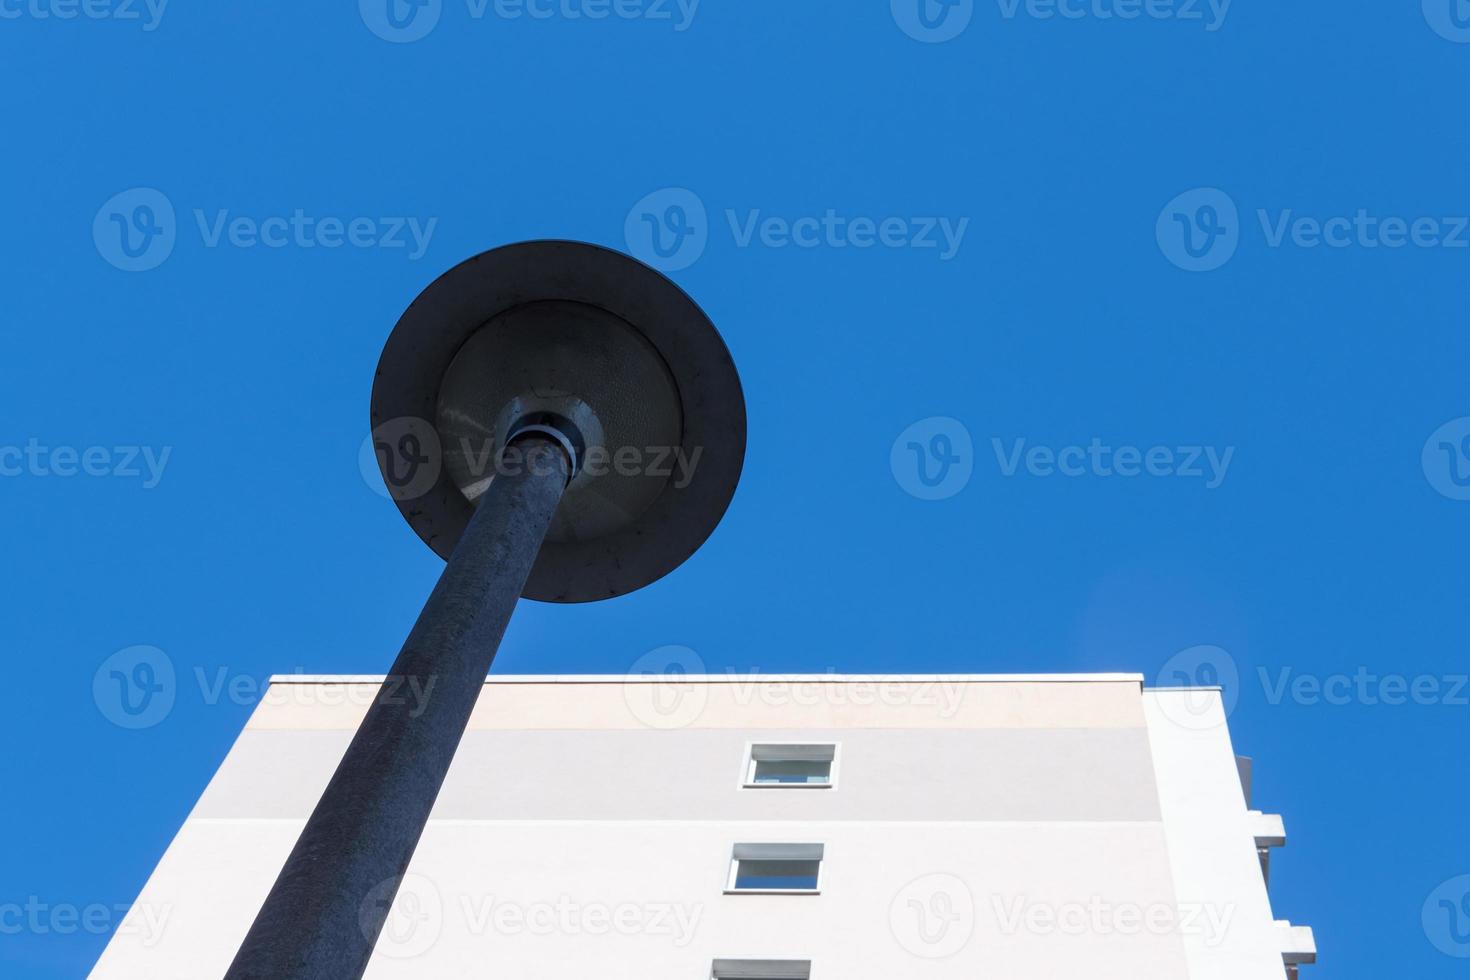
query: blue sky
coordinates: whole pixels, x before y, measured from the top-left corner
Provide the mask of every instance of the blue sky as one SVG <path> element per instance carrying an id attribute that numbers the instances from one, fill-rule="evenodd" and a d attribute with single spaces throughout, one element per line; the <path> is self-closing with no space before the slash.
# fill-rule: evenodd
<path id="1" fill-rule="evenodd" d="M 0 501 L 9 517 L 4 593 L 14 690 L 0 719 L 5 752 L 0 905 L 41 910 L 0 937 L 7 977 L 77 977 L 88 969 L 246 719 L 269 673 L 384 671 L 441 566 L 359 471 L 374 362 L 400 310 L 441 270 L 492 245 L 536 237 L 584 238 L 662 262 L 720 326 L 746 385 L 751 436 L 744 479 L 725 522 L 696 558 L 653 588 L 602 605 L 520 608 L 495 668 L 507 672 L 621 672 L 650 649 L 683 644 L 712 671 L 1125 671 L 1226 680 L 1237 751 L 1256 757 L 1256 806 L 1285 814 L 1291 842 L 1272 867 L 1275 914 L 1315 927 L 1325 978 L 1459 977 L 1468 952 L 1437 903 L 1466 895 L 1467 639 L 1470 425 L 1465 91 L 1470 57 L 1470 7 L 1461 0 L 1345 5 L 1097 0 L 1054 6 L 986 0 L 944 8 L 821 0 L 686 5 L 626 0 L 599 20 L 581 2 L 436 0 L 417 12 L 349 2 L 196 4 L 0 0 L 6 126 Z M 175 673 L 160 717 L 129 716 L 108 699 L 108 659 L 137 645 L 158 649 Z M 100 906 L 92 928 L 67 928 L 54 911 Z"/>

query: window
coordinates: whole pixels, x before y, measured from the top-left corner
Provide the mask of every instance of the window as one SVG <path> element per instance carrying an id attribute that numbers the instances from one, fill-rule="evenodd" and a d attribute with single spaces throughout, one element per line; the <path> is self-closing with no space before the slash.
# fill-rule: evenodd
<path id="1" fill-rule="evenodd" d="M 814 894 L 818 892 L 824 846 L 820 844 L 745 844 L 735 844 L 726 893 L 787 893 Z"/>
<path id="2" fill-rule="evenodd" d="M 711 973 L 713 980 L 810 980 L 810 961 L 778 960 L 736 960 L 716 959 Z"/>
<path id="3" fill-rule="evenodd" d="M 756 744 L 751 747 L 745 770 L 744 787 L 825 788 L 834 785 L 835 744 Z"/>

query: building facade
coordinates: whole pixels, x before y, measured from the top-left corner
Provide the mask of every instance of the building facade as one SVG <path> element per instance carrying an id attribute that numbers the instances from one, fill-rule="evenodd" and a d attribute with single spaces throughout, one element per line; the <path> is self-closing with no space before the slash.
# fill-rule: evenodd
<path id="1" fill-rule="evenodd" d="M 1286 842 L 1281 819 L 1250 809 L 1248 763 L 1234 754 L 1218 689 L 1146 689 L 1137 675 L 931 676 L 651 676 L 497 677 L 487 683 L 375 951 L 368 978 L 662 979 L 999 980 L 1281 980 L 1316 958 L 1310 930 L 1274 918 L 1268 896 L 1269 850 Z M 94 969 L 94 980 L 198 980 L 222 976 L 383 678 L 277 677 Z M 405 684 L 396 695 L 412 700 L 426 694 Z"/>

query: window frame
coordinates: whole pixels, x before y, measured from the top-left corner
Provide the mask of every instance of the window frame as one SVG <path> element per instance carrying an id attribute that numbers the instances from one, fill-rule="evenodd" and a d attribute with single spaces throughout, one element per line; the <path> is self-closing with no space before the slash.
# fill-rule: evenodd
<path id="1" fill-rule="evenodd" d="M 824 843 L 782 841 L 778 842 L 738 842 L 732 846 L 724 891 L 724 895 L 765 895 L 812 896 L 821 894 L 826 872 L 826 856 Z M 741 861 L 783 861 L 816 861 L 817 873 L 813 888 L 803 888 L 737 887 Z"/>
<path id="2" fill-rule="evenodd" d="M 841 756 L 841 743 L 837 741 L 805 742 L 788 742 L 746 741 L 739 775 L 738 788 L 744 790 L 837 790 Z M 830 750 L 830 761 L 829 776 L 826 782 L 787 783 L 777 782 L 755 782 L 756 764 L 761 761 L 779 761 L 757 759 L 757 752 L 764 749 L 787 750 Z M 801 755 L 792 755 L 792 761 L 801 760 Z M 821 756 L 814 755 L 810 757 L 819 760 Z"/>
<path id="3" fill-rule="evenodd" d="M 710 973 L 710 980 L 811 980 L 811 960 L 742 959 L 727 958 L 718 958 L 713 961 Z"/>

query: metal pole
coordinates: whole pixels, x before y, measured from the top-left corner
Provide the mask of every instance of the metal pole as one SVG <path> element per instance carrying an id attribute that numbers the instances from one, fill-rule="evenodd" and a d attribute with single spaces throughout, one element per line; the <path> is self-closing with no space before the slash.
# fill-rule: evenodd
<path id="1" fill-rule="evenodd" d="M 531 433 L 516 439 L 506 456 L 519 449 L 519 465 L 502 467 L 486 491 L 377 696 L 294 847 L 226 975 L 226 980 L 353 980 L 362 977 L 399 883 L 407 868 L 515 606 L 567 484 L 573 463 L 561 443 L 543 433 Z M 364 907 L 370 894 L 381 898 Z M 423 692 L 410 700 L 406 691 Z"/>

